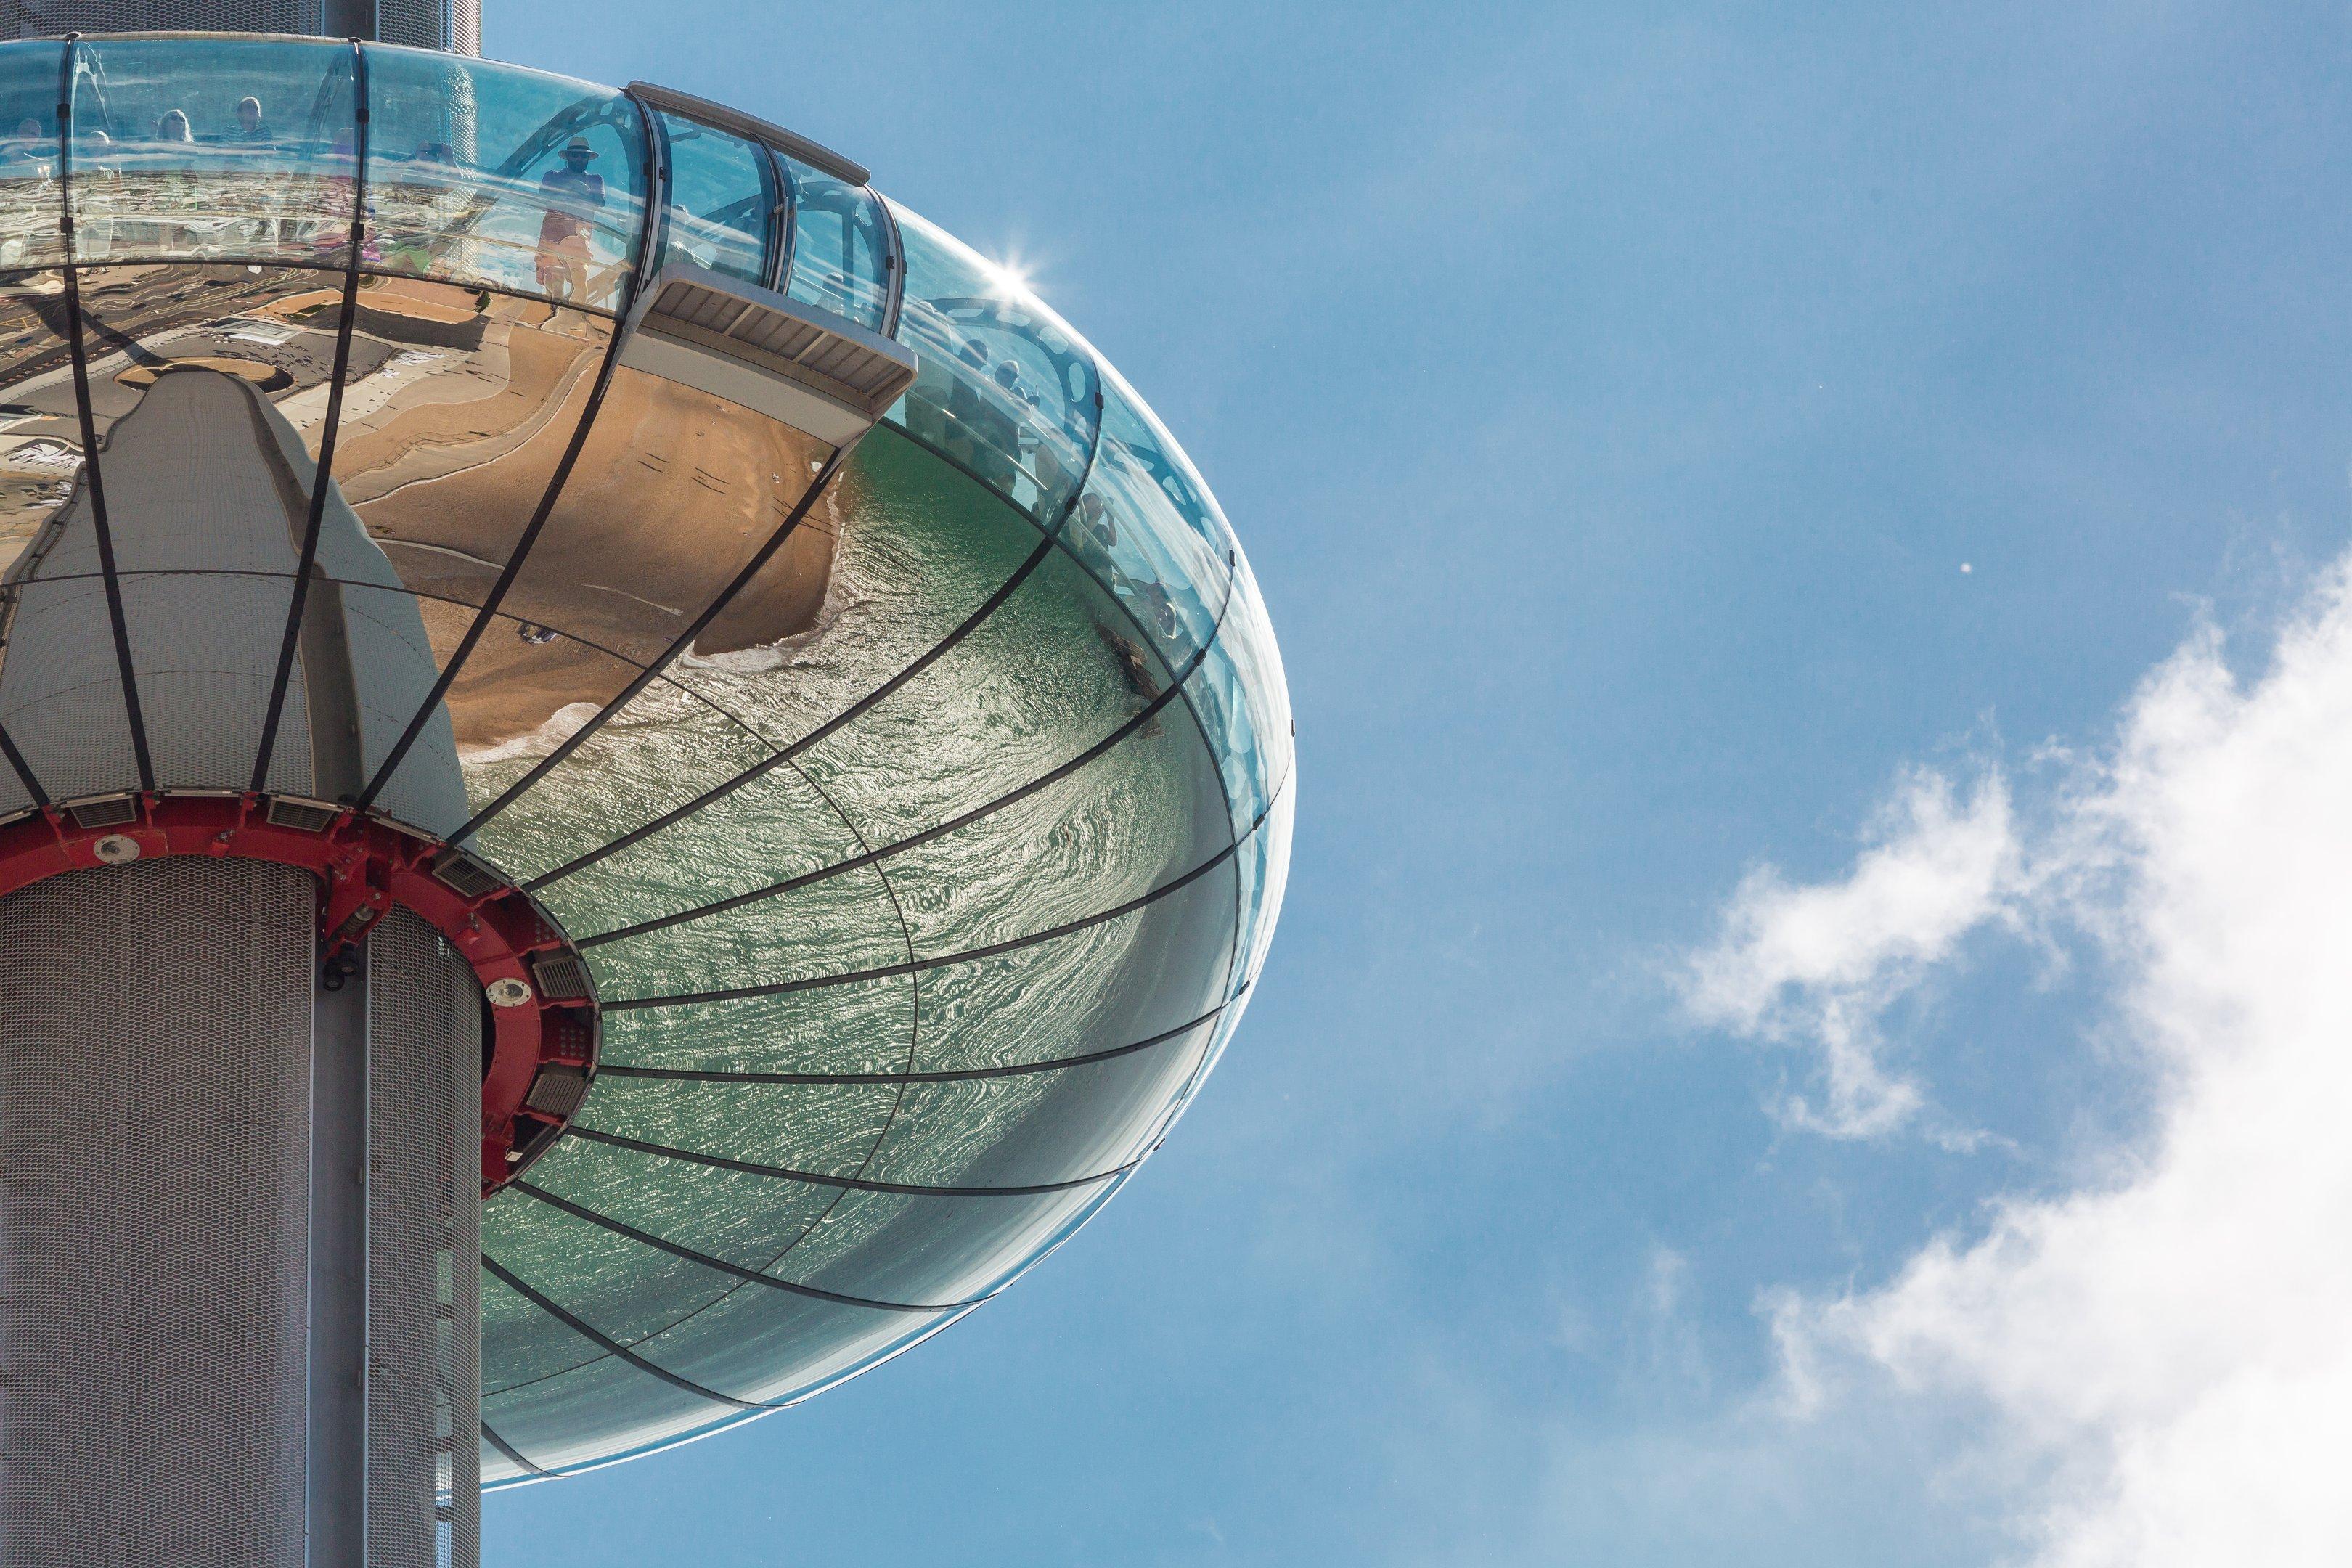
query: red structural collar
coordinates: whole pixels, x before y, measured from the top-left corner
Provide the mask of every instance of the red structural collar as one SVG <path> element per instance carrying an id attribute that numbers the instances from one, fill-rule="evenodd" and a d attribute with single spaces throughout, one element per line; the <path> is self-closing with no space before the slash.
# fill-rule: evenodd
<path id="1" fill-rule="evenodd" d="M 561 930 L 534 901 L 481 860 L 385 819 L 333 804 L 251 794 L 163 791 L 88 799 L 33 810 L 0 826 L 0 897 L 52 875 L 171 856 L 238 857 L 303 868 L 318 878 L 320 983 L 331 986 L 349 972 L 353 951 L 390 907 L 407 908 L 439 931 L 469 963 L 484 988 L 492 1044 L 482 1084 L 481 1180 L 485 1196 L 511 1179 L 555 1141 L 578 1108 L 595 1072 L 598 1036 L 597 1005 L 588 968 Z"/>

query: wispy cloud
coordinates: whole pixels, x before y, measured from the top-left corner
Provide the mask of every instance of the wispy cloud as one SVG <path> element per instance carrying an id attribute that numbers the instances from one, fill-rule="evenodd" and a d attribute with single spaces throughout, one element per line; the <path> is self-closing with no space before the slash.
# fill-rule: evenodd
<path id="1" fill-rule="evenodd" d="M 1792 887 L 1769 865 L 1750 872 L 1726 910 L 1717 942 L 1691 960 L 1685 980 L 1684 1001 L 1697 1020 L 1769 1040 L 1806 1043 L 1819 1049 L 1820 1099 L 1792 1098 L 1780 1110 L 1795 1123 L 1841 1137 L 1869 1137 L 1891 1131 L 1911 1119 L 1923 1104 L 1920 1088 L 1888 1066 L 1880 1019 L 1892 1005 L 1948 960 L 1969 931 L 2008 911 L 2026 889 L 2007 783 L 1990 771 L 1962 799 L 1948 778 L 1925 771 L 1910 773 L 1873 827 L 1868 847 L 1849 876 L 1834 883 Z"/>
<path id="2" fill-rule="evenodd" d="M 1916 1106 L 1917 1089 L 1886 1073 L 1876 1024 L 1891 996 L 1952 958 L 1964 932 L 1989 921 L 2050 921 L 2103 952 L 2126 1062 L 2155 1087 L 2155 1115 L 2134 1145 L 2097 1152 L 2100 1178 L 2066 1195 L 2005 1202 L 1979 1234 L 1934 1241 L 1876 1289 L 1780 1305 L 1777 1321 L 1790 1381 L 1822 1419 L 1852 1418 L 1875 1402 L 1934 1402 L 1982 1418 L 1987 1458 L 2012 1500 L 2011 1522 L 2044 1568 L 2352 1562 L 2352 1494 L 2339 1472 L 2352 1444 L 2352 577 L 2339 565 L 2285 631 L 2259 679 L 2233 678 L 2217 637 L 2200 634 L 2143 683 L 2107 755 L 2076 762 L 2025 841 L 1997 777 L 1961 800 L 1931 774 L 1906 781 L 1892 820 L 1843 882 L 1795 889 L 1759 872 L 1732 900 L 1722 941 L 1694 963 L 1691 1005 L 1731 1027 L 1817 1042 L 1829 1088 L 1821 1120 L 1831 1131 L 1873 1131 Z"/>

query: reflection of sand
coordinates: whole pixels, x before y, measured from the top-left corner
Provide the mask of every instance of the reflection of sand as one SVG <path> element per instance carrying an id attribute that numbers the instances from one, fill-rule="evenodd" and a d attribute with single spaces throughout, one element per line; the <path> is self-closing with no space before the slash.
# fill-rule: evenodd
<path id="1" fill-rule="evenodd" d="M 666 648 L 789 518 L 827 448 L 800 432 L 696 390 L 625 368 L 616 372 L 588 443 L 508 606 L 517 615 L 577 634 L 635 658 L 651 658 Z M 821 605 L 832 555 L 831 524 L 822 510 L 815 510 L 701 641 L 702 652 L 773 642 L 806 629 Z"/>
<path id="2" fill-rule="evenodd" d="M 784 521 L 826 449 L 799 432 L 697 391 L 626 368 L 615 372 L 589 439 L 509 596 L 449 697 L 459 743 L 478 748 L 539 731 L 560 708 L 606 701 L 635 671 L 571 640 L 573 637 L 642 661 L 657 658 Z M 603 352 L 576 312 L 495 297 L 482 311 L 473 291 L 406 280 L 383 282 L 362 297 L 389 344 L 425 343 L 351 389 L 336 466 L 341 489 L 410 585 L 419 592 L 478 605 L 509 556 L 574 426 Z M 822 607 L 834 550 L 830 507 L 817 508 L 699 642 L 698 652 L 725 651 L 774 642 L 809 629 Z M 425 620 L 438 655 L 446 659 L 472 618 L 468 608 L 429 604 Z M 518 634 L 523 624 L 570 635 L 533 644 Z"/>

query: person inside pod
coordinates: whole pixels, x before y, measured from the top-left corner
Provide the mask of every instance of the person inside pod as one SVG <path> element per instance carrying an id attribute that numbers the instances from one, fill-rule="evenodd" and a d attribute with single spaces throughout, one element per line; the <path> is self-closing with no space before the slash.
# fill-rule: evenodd
<path id="1" fill-rule="evenodd" d="M 597 156 L 584 136 L 573 135 L 562 151 L 562 166 L 550 171 L 541 179 L 541 191 L 544 209 L 536 259 L 539 285 L 555 299 L 587 303 L 590 251 L 588 234 L 592 210 L 606 205 L 603 177 L 589 171 L 588 163 Z"/>

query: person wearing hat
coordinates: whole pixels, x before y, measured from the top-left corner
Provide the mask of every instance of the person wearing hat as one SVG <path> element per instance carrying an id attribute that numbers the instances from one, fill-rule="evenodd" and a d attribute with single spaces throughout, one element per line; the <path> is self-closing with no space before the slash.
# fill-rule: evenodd
<path id="1" fill-rule="evenodd" d="M 557 299 L 584 302 L 587 292 L 587 269 L 591 258 L 587 234 L 594 210 L 606 205 L 603 177 L 589 171 L 587 164 L 597 156 L 583 135 L 573 135 L 562 149 L 562 164 L 544 174 L 540 189 L 545 208 L 536 257 L 540 286 Z"/>

